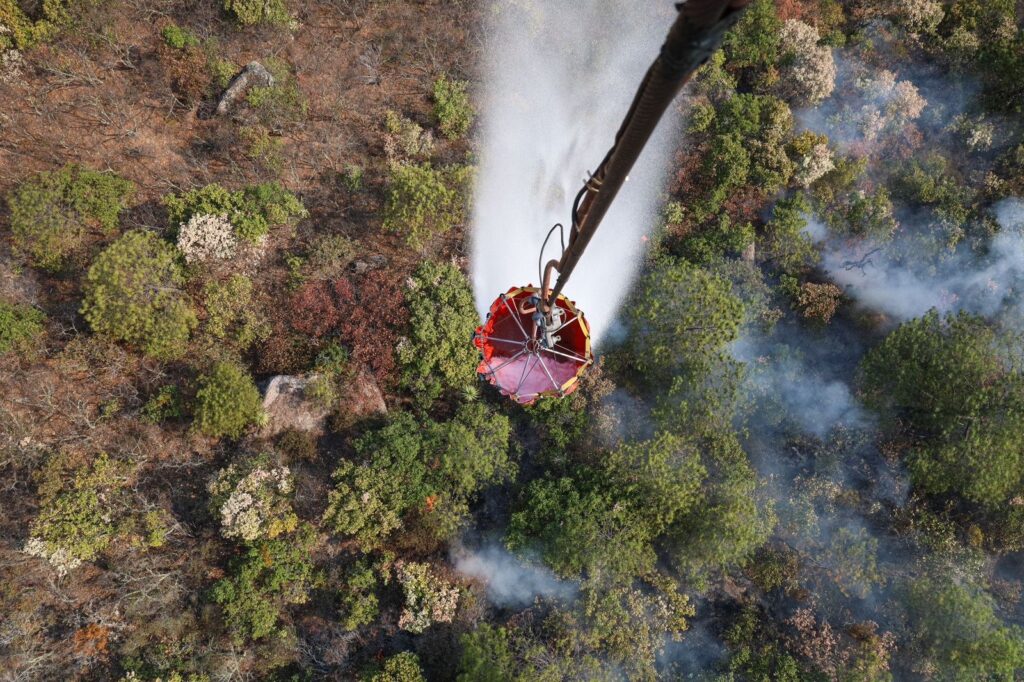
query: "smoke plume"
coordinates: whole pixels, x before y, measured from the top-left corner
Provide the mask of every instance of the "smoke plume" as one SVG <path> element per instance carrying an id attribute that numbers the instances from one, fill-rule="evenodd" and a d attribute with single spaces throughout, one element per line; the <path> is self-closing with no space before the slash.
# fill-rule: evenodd
<path id="1" fill-rule="evenodd" d="M 543 566 L 526 563 L 498 545 L 492 544 L 477 550 L 460 549 L 453 554 L 455 569 L 463 574 L 486 582 L 488 597 L 493 604 L 503 607 L 522 607 L 530 605 L 537 598 L 570 599 L 576 596 L 578 589 L 575 583 L 559 579 L 553 572 Z"/>
<path id="2" fill-rule="evenodd" d="M 835 282 L 843 287 L 848 295 L 867 308 L 885 313 L 900 321 L 918 317 L 934 307 L 941 312 L 960 310 L 991 316 L 1008 306 L 1020 306 L 1017 300 L 1024 278 L 1024 200 L 1007 198 L 995 206 L 993 212 L 1002 229 L 992 240 L 986 254 L 979 255 L 964 247 L 939 264 L 921 263 L 914 256 L 913 249 L 899 242 L 884 247 L 870 242 L 851 246 L 841 241 L 829 241 L 822 248 L 824 267 Z"/>

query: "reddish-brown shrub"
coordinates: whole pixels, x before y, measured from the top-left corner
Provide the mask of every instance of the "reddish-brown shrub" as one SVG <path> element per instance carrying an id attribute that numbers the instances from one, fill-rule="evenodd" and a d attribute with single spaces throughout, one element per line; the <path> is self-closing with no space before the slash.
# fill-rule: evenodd
<path id="1" fill-rule="evenodd" d="M 394 350 L 408 317 L 402 288 L 383 271 L 370 271 L 355 286 L 348 280 L 316 281 L 305 284 L 292 296 L 287 305 L 272 321 L 273 331 L 259 349 L 258 366 L 261 373 L 299 373 L 310 369 L 319 347 L 332 338 L 350 349 L 353 361 L 368 367 L 380 382 L 389 379 L 395 367 Z"/>
<path id="2" fill-rule="evenodd" d="M 817 284 L 809 282 L 801 283 L 797 298 L 797 305 L 801 313 L 805 318 L 815 320 L 828 324 L 841 304 L 843 292 L 837 285 L 830 283 Z"/>
<path id="3" fill-rule="evenodd" d="M 258 372 L 262 374 L 294 374 L 303 372 L 311 365 L 315 356 L 315 349 L 309 338 L 292 330 L 283 320 L 273 320 L 271 334 L 261 343 L 257 352 L 256 361 Z"/>
<path id="4" fill-rule="evenodd" d="M 84 659 L 91 660 L 105 658 L 109 652 L 108 648 L 110 632 L 109 628 L 99 624 L 93 623 L 75 631 L 72 637 L 73 648 L 77 656 Z"/>
<path id="5" fill-rule="evenodd" d="M 354 294 L 351 284 L 345 278 L 332 281 L 313 281 L 302 286 L 292 297 L 288 312 L 290 326 L 299 333 L 319 339 L 335 331 L 342 319 L 350 313 L 353 306 Z"/>
<path id="6" fill-rule="evenodd" d="M 394 352 L 400 331 L 406 324 L 408 317 L 403 291 L 399 285 L 390 279 L 384 270 L 375 270 L 366 274 L 358 286 L 356 302 L 342 320 L 340 325 L 341 341 L 351 348 L 353 359 L 369 367 L 380 381 L 387 380 L 393 371 L 395 363 Z"/>
<path id="7" fill-rule="evenodd" d="M 777 13 L 780 19 L 784 21 L 791 19 L 804 19 L 807 14 L 807 9 L 804 3 L 799 0 L 777 0 Z"/>
<path id="8" fill-rule="evenodd" d="M 178 50 L 171 48 L 163 47 L 160 53 L 161 61 L 167 78 L 174 93 L 185 105 L 193 105 L 201 99 L 210 87 L 210 78 L 206 63 L 207 59 L 203 51 L 198 48 L 192 47 L 185 50 Z"/>

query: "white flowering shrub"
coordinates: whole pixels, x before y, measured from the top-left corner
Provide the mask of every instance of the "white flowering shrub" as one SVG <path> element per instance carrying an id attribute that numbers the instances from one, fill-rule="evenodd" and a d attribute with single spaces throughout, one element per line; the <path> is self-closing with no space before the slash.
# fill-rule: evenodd
<path id="1" fill-rule="evenodd" d="M 807 131 L 794 138 L 790 145 L 790 155 L 794 162 L 793 181 L 803 187 L 808 187 L 835 168 L 832 151 L 827 137 Z"/>
<path id="2" fill-rule="evenodd" d="M 927 100 L 919 94 L 918 89 L 909 81 L 899 81 L 894 87 L 885 109 L 885 114 L 895 126 L 902 127 L 910 122 L 919 118 L 927 104 Z"/>
<path id="3" fill-rule="evenodd" d="M 388 159 L 394 161 L 405 161 L 421 159 L 429 157 L 434 147 L 433 133 L 425 130 L 415 122 L 393 111 L 387 111 L 385 125 L 384 151 Z"/>
<path id="4" fill-rule="evenodd" d="M 966 133 L 966 143 L 972 151 L 985 150 L 991 148 L 994 142 L 995 132 L 995 126 L 991 123 L 983 122 L 979 122 Z"/>
<path id="5" fill-rule="evenodd" d="M 972 151 L 982 151 L 991 148 L 995 140 L 996 132 L 995 125 L 981 117 L 972 117 L 965 115 L 956 116 L 948 129 L 960 135 L 968 149 Z"/>
<path id="6" fill-rule="evenodd" d="M 395 565 L 397 577 L 405 596 L 405 605 L 399 619 L 399 627 L 413 633 L 423 633 L 431 624 L 439 622 L 451 622 L 455 616 L 459 595 L 458 588 L 433 575 L 428 564 L 423 563 L 398 561 Z"/>
<path id="7" fill-rule="evenodd" d="M 799 20 L 791 19 L 786 22 L 780 34 L 782 55 L 779 84 L 780 95 L 792 103 L 801 106 L 815 106 L 830 96 L 834 90 L 837 71 L 832 51 L 828 46 L 819 45 L 820 37 L 816 28 Z"/>
<path id="8" fill-rule="evenodd" d="M 873 141 L 887 131 L 896 132 L 920 117 L 928 103 L 911 81 L 897 81 L 894 72 L 883 70 L 869 78 L 860 78 L 855 85 L 868 103 L 862 106 L 857 117 L 857 126 L 867 141 Z"/>
<path id="9" fill-rule="evenodd" d="M 265 458 L 258 458 L 247 466 L 232 464 L 219 472 L 208 485 L 213 511 L 220 518 L 222 535 L 227 538 L 251 542 L 263 539 L 270 539 L 295 529 L 299 520 L 292 507 L 291 498 L 294 488 L 292 476 L 287 466 L 272 467 L 267 464 Z"/>
<path id="10" fill-rule="evenodd" d="M 233 226 L 225 215 L 196 214 L 180 227 L 177 242 L 178 247 L 188 263 L 228 259 L 234 255 L 238 245 L 238 241 Z"/>
<path id="11" fill-rule="evenodd" d="M 0 84 L 13 82 L 20 79 L 24 66 L 24 60 L 20 51 L 12 49 L 4 49 L 0 46 Z"/>
<path id="12" fill-rule="evenodd" d="M 823 177 L 835 168 L 832 151 L 827 144 L 819 144 L 812 148 L 811 152 L 798 161 L 794 174 L 795 181 L 802 186 L 807 187 Z"/>
<path id="13" fill-rule="evenodd" d="M 30 537 L 23 550 L 27 554 L 34 557 L 41 558 L 49 562 L 59 576 L 63 577 L 82 564 L 82 560 L 72 554 L 72 551 L 67 548 L 53 545 L 40 537 Z"/>

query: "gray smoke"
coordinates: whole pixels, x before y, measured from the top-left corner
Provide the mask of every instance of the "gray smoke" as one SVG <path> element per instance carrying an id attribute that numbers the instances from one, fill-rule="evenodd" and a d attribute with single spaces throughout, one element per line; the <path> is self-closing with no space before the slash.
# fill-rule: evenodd
<path id="1" fill-rule="evenodd" d="M 538 598 L 569 600 L 577 595 L 578 587 L 575 583 L 559 579 L 552 571 L 538 564 L 527 563 L 498 545 L 492 544 L 478 550 L 460 549 L 453 552 L 454 569 L 463 574 L 486 582 L 487 595 L 491 602 L 500 607 L 522 607 L 530 605 Z"/>
<path id="2" fill-rule="evenodd" d="M 606 153 L 647 66 L 654 58 L 675 13 L 671 2 L 638 3 L 627 0 L 575 3 L 558 0 L 518 0 L 494 5 L 480 81 L 484 82 L 480 163 L 475 192 L 472 246 L 473 281 L 478 308 L 482 315 L 496 296 L 513 285 L 538 284 L 537 257 L 546 233 L 556 221 L 568 225 L 575 194 Z M 668 166 L 673 115 L 669 114 L 648 146 L 582 260 L 565 292 L 586 313 L 596 340 L 607 329 L 636 272 L 647 233 L 655 226 L 658 198 Z M 557 233 L 548 245 L 545 260 L 559 257 Z"/>
<path id="3" fill-rule="evenodd" d="M 988 252 L 980 256 L 963 247 L 939 264 L 921 263 L 914 257 L 914 253 L 900 242 L 884 246 L 872 243 L 851 244 L 838 240 L 827 241 L 822 246 L 823 266 L 831 278 L 862 306 L 887 314 L 900 321 L 918 317 L 934 307 L 941 312 L 961 310 L 992 316 L 1009 305 L 1017 306 L 1016 299 L 1024 282 L 1024 201 L 1012 197 L 997 204 L 993 211 L 1003 230 L 992 239 Z"/>
<path id="4" fill-rule="evenodd" d="M 776 422 L 785 422 L 803 432 L 822 437 L 837 426 L 860 428 L 871 422 L 855 398 L 846 378 L 836 372 L 853 364 L 847 357 L 849 349 L 811 338 L 797 329 L 787 328 L 784 335 L 761 336 L 755 335 L 742 338 L 732 345 L 732 355 L 747 365 L 747 388 L 755 401 L 767 411 L 777 413 Z M 784 336 L 785 344 L 779 341 L 778 336 Z"/>

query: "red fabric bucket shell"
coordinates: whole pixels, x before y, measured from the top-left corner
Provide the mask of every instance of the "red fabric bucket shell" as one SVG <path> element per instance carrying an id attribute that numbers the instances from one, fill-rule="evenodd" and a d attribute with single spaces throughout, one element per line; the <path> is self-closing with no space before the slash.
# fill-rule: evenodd
<path id="1" fill-rule="evenodd" d="M 579 377 L 593 362 L 589 327 L 582 312 L 577 309 L 574 303 L 560 295 L 555 304 L 565 312 L 562 325 L 555 334 L 561 338 L 551 349 L 531 341 L 533 334 L 532 313 L 523 313 L 520 309 L 531 296 L 538 295 L 539 289 L 534 287 L 514 287 L 494 301 L 490 308 L 485 324 L 477 328 L 473 343 L 480 349 L 482 358 L 477 370 L 479 375 L 518 403 L 528 405 L 545 396 L 566 396 L 578 387 Z"/>

